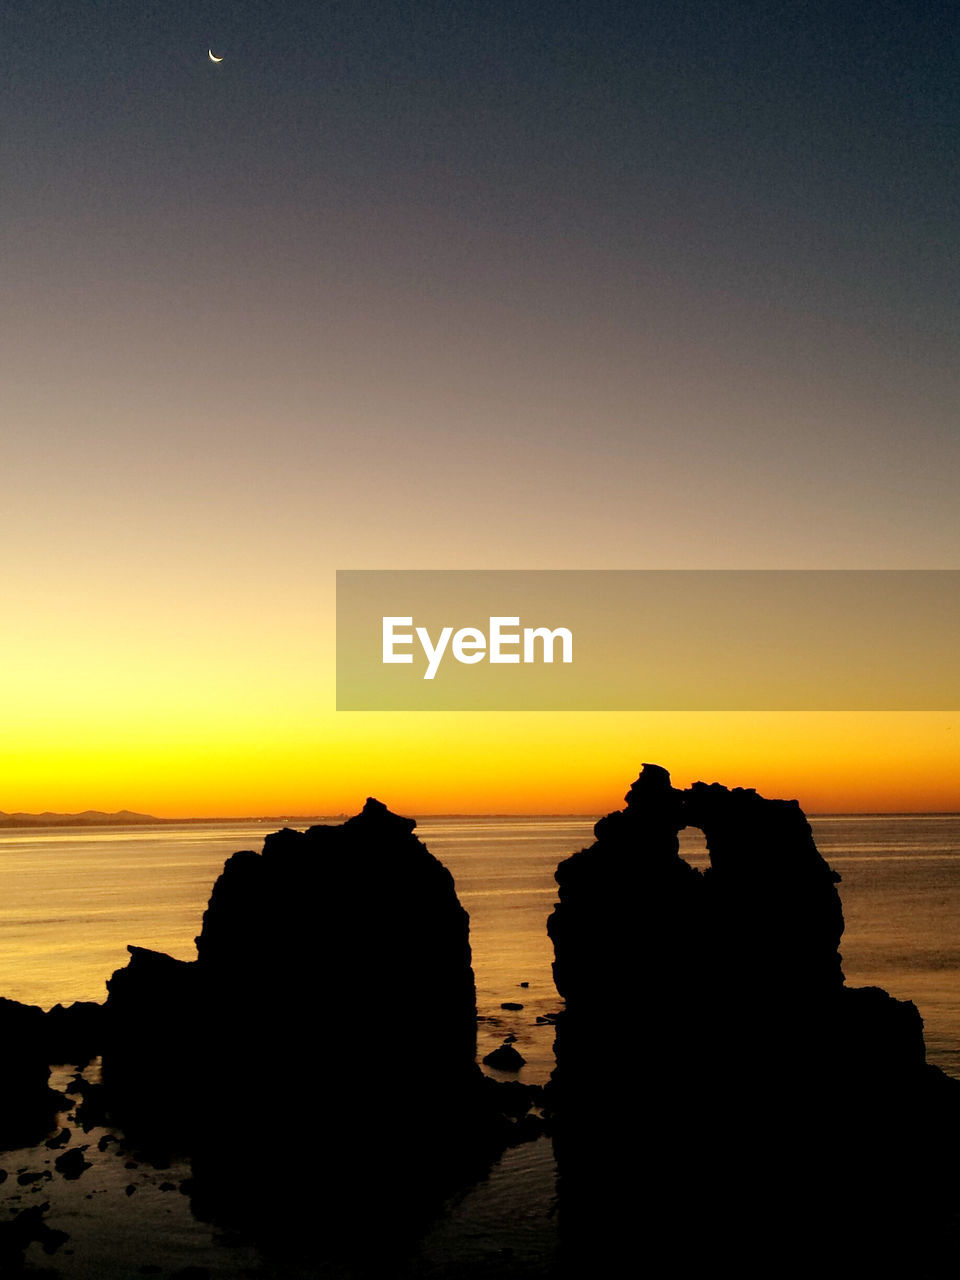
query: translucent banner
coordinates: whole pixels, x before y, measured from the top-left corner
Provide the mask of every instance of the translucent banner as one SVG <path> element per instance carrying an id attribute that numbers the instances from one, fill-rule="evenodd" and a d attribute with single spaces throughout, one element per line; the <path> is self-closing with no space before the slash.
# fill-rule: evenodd
<path id="1" fill-rule="evenodd" d="M 648 710 L 939 710 L 960 708 L 960 570 L 759 570 L 349 571 L 337 573 L 337 706 L 339 710 Z"/>

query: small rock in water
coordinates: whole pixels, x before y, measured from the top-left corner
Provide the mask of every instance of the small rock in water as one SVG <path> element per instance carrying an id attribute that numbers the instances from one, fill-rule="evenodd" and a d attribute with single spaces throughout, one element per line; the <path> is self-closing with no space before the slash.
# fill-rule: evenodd
<path id="1" fill-rule="evenodd" d="M 519 983 L 519 987 L 526 989 L 530 985 L 528 981 L 523 981 Z"/>
<path id="2" fill-rule="evenodd" d="M 500 1070 L 509 1071 L 517 1071 L 525 1065 L 526 1059 L 516 1050 L 512 1044 L 506 1042 L 498 1048 L 487 1054 L 483 1059 L 484 1064 L 488 1065 Z"/>
<path id="3" fill-rule="evenodd" d="M 45 1144 L 47 1148 L 52 1150 L 61 1147 L 66 1146 L 70 1139 L 71 1135 L 71 1130 L 64 1126 L 57 1135 L 47 1140 Z"/>
<path id="4" fill-rule="evenodd" d="M 513 1011 L 521 1011 L 524 1007 L 522 1003 L 510 1002 L 505 1002 L 500 1005 L 502 1010 Z"/>
<path id="5" fill-rule="evenodd" d="M 58 1156 L 53 1165 L 56 1169 L 66 1180 L 76 1180 L 86 1169 L 91 1167 L 91 1163 L 85 1160 L 84 1156 L 87 1146 L 81 1146 L 69 1150 Z"/>

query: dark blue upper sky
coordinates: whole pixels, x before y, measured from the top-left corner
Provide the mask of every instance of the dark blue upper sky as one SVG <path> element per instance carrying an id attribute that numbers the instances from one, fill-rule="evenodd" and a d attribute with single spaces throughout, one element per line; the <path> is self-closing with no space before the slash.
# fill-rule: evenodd
<path id="1" fill-rule="evenodd" d="M 355 553 L 363 563 L 388 539 L 398 486 L 429 479 L 458 515 L 508 532 L 450 544 L 450 556 L 498 565 L 517 544 L 535 561 L 639 564 L 640 553 L 673 562 L 942 564 L 956 561 L 959 79 L 957 9 L 945 3 L 573 3 L 567 0 L 268 3 L 34 1 L 8 5 L 0 22 L 0 193 L 10 422 L 25 424 L 10 464 L 25 472 L 58 458 L 89 484 L 147 469 L 153 487 L 189 519 L 199 509 L 178 462 L 188 451 L 205 486 L 241 503 L 261 485 L 291 486 L 301 498 L 331 485 L 360 504 Z M 297 533 L 299 547 L 327 546 L 341 508 Z M 569 539 L 537 533 L 558 503 L 569 513 Z M 426 527 L 395 553 L 425 563 Z"/>

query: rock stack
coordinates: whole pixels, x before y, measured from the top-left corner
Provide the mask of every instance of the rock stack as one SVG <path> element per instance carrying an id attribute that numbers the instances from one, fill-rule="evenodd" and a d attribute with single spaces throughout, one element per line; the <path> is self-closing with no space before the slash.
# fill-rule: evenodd
<path id="1" fill-rule="evenodd" d="M 298 1174 L 289 1184 L 329 1198 L 339 1212 L 369 1207 L 370 1187 L 389 1194 L 378 1213 L 449 1186 L 458 1175 L 474 1172 L 503 1141 L 505 1125 L 476 1062 L 476 1005 L 467 920 L 449 872 L 413 834 L 415 824 L 370 798 L 360 814 L 337 826 L 315 826 L 304 832 L 285 829 L 267 837 L 261 854 L 240 851 L 229 859 L 213 888 L 192 963 L 132 947 L 130 963 L 110 979 L 103 1071 L 108 1100 L 128 1128 L 180 1135 L 193 1151 L 197 1198 L 216 1200 L 210 1212 L 222 1211 L 227 1187 L 232 1208 L 250 1208 L 243 1189 L 257 1186 L 252 1171 L 266 1162 Z M 282 1207 L 289 1227 L 289 1192 Z M 263 1209 L 263 1185 L 255 1193 Z M 304 1180 L 305 1164 L 316 1176 Z"/>
<path id="2" fill-rule="evenodd" d="M 641 1236 L 671 1259 L 672 1274 L 685 1275 L 722 1261 L 749 1275 L 850 1274 L 917 1274 L 919 1221 L 943 1220 L 947 1188 L 953 1184 L 936 1132 L 960 1133 L 960 1086 L 926 1063 L 921 1020 L 915 1007 L 876 988 L 847 988 L 838 951 L 844 925 L 836 874 L 820 855 L 799 804 L 713 784 L 675 790 L 665 769 L 647 764 L 626 796 L 626 807 L 595 824 L 596 843 L 559 864 L 559 900 L 547 926 L 555 948 L 554 978 L 567 1006 L 556 1030 L 557 1067 L 551 1088 L 563 1214 L 572 1272 Z M 711 864 L 701 872 L 680 858 L 678 832 L 689 825 L 703 831 Z"/>

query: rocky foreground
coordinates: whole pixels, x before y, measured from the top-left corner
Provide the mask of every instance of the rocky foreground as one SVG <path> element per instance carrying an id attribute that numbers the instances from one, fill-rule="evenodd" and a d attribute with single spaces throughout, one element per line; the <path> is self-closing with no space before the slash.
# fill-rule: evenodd
<path id="1" fill-rule="evenodd" d="M 82 1063 L 102 1055 L 102 1084 L 84 1088 L 80 1125 L 114 1124 L 142 1149 L 186 1151 L 193 1166 L 189 1192 L 197 1212 L 270 1239 L 307 1220 L 314 1232 L 317 1205 L 323 1205 L 324 1233 L 356 1247 L 359 1232 L 375 1247 L 368 1220 L 373 1202 L 379 1229 L 395 1245 L 397 1236 L 414 1233 L 452 1190 L 485 1173 L 506 1147 L 542 1132 L 541 1120 L 529 1112 L 541 1093 L 536 1087 L 490 1080 L 477 1065 L 477 1013 L 467 914 L 459 903 L 451 875 L 413 834 L 415 824 L 370 798 L 360 814 L 339 825 L 279 831 L 267 837 L 261 853 L 242 851 L 229 858 L 211 893 L 193 962 L 130 946 L 130 962 L 109 979 L 107 1003 L 43 1011 L 3 1001 L 0 1017 L 6 1048 L 0 1098 L 18 1100 L 5 1114 L 2 1141 L 9 1146 L 41 1142 L 68 1100 L 47 1086 L 50 1062 Z M 250 1171 L 267 1166 L 277 1173 L 265 1183 Z"/>
<path id="2" fill-rule="evenodd" d="M 376 1247 L 371 1219 L 386 1238 L 414 1235 L 454 1188 L 482 1175 L 503 1148 L 549 1129 L 556 1148 L 564 1272 L 605 1274 L 625 1255 L 655 1275 L 691 1276 L 719 1264 L 748 1276 L 938 1276 L 960 1253 L 955 1228 L 953 1150 L 960 1131 L 960 1084 L 926 1063 L 919 1012 L 876 988 L 849 988 L 842 973 L 840 880 L 820 855 L 799 805 L 713 784 L 675 790 L 665 769 L 646 764 L 621 809 L 596 823 L 596 842 L 558 866 L 559 901 L 547 925 L 555 950 L 555 982 L 567 1006 L 556 1022 L 557 1069 L 547 1091 L 487 1079 L 476 1064 L 476 1002 L 467 920 L 449 873 L 414 835 L 415 824 L 373 800 L 344 824 L 273 833 L 260 852 L 235 853 L 214 886 L 192 963 L 132 946 L 130 962 L 109 980 L 107 1003 L 43 1011 L 0 1000 L 2 1141 L 7 1146 L 57 1142 L 52 1121 L 65 1100 L 48 1085 L 49 1064 L 102 1058 L 102 1084 L 84 1085 L 76 1123 L 86 1128 L 110 1120 L 144 1147 L 186 1152 L 193 1168 L 188 1190 L 196 1212 L 266 1241 L 288 1238 L 297 1221 L 322 1219 L 327 1247 Z M 19 1256 L 31 1239 L 51 1241 L 42 1215 L 31 1209 L 0 1225 L 0 1255 Z M 701 873 L 679 857 L 678 832 L 688 825 L 704 831 L 711 866 Z M 507 1041 L 493 1065 L 509 1071 L 523 1062 Z M 253 1181 L 248 1171 L 267 1162 L 283 1176 Z M 79 1178 L 84 1169 L 56 1165 L 57 1174 Z"/>

